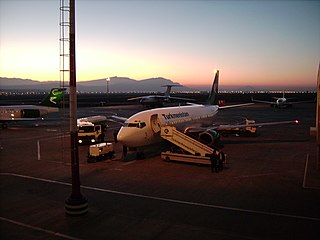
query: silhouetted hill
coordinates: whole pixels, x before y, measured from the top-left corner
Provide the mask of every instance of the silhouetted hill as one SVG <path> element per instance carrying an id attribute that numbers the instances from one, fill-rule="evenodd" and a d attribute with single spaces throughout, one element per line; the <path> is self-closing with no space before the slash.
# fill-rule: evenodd
<path id="1" fill-rule="evenodd" d="M 171 80 L 159 77 L 141 80 L 136 80 L 125 77 L 111 77 L 110 79 L 109 86 L 110 92 L 165 92 L 163 85 L 174 84 L 180 85 L 179 83 L 175 83 Z M 42 82 L 35 80 L 15 78 L 8 78 L 0 77 L 0 88 L 3 90 L 48 90 L 54 87 L 58 87 L 60 85 L 59 81 L 50 81 Z M 96 79 L 98 80 L 82 81 L 77 82 L 77 90 L 81 91 L 106 92 L 107 84 L 106 79 Z M 182 86 L 175 90 L 179 91 L 186 91 L 191 89 Z"/>

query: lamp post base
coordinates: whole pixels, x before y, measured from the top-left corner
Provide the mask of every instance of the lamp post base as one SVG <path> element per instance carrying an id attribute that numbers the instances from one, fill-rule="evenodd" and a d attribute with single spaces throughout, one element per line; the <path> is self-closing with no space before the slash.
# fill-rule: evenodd
<path id="1" fill-rule="evenodd" d="M 88 211 L 88 201 L 85 197 L 81 196 L 80 198 L 75 198 L 69 197 L 65 202 L 65 213 L 70 216 L 78 216 L 85 215 Z"/>

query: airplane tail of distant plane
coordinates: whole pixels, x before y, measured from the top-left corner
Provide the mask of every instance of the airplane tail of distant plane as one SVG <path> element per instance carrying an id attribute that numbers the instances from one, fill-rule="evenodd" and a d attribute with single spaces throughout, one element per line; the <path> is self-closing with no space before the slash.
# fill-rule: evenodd
<path id="1" fill-rule="evenodd" d="M 278 100 L 280 98 L 285 98 L 285 90 L 283 90 L 282 93 L 282 97 L 272 97 L 273 99 Z"/>
<path id="2" fill-rule="evenodd" d="M 208 105 L 212 105 L 217 104 L 218 85 L 219 77 L 219 70 L 216 70 L 215 72 L 214 79 L 212 87 L 207 103 Z"/>
<path id="3" fill-rule="evenodd" d="M 173 85 L 166 85 L 167 88 L 165 93 L 164 94 L 165 97 L 169 97 L 170 95 L 171 90 L 172 86 Z"/>
<path id="4" fill-rule="evenodd" d="M 39 105 L 42 106 L 55 107 L 59 107 L 59 103 L 61 102 L 65 89 L 63 88 L 53 88 L 48 95 Z"/>

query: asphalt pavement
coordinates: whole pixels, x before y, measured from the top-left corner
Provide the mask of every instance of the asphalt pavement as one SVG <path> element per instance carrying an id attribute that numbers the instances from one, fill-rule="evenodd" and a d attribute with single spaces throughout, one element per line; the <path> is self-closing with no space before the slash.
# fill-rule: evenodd
<path id="1" fill-rule="evenodd" d="M 268 106 L 257 104 L 249 107 L 220 111 L 216 118 L 216 122 L 233 123 L 244 117 L 260 122 L 298 119 L 300 124 L 282 125 L 259 128 L 257 137 L 228 136 L 222 138 L 227 156 L 227 163 L 225 169 L 218 173 L 211 173 L 209 166 L 161 161 L 159 148 L 150 150 L 146 159 L 137 160 L 133 152 L 123 159 L 121 145 L 113 140 L 112 131 L 119 126 L 110 123 L 106 141 L 113 142 L 116 152 L 114 159 L 91 163 L 86 162 L 88 146 L 79 146 L 81 192 L 88 200 L 89 207 L 87 215 L 72 217 L 65 214 L 64 203 L 71 193 L 71 174 L 69 137 L 64 119 L 48 121 L 43 121 L 36 127 L 32 124 L 11 124 L 8 129 L 0 130 L 0 229 L 1 239 L 172 239 L 320 239 L 320 173 L 316 168 L 316 141 L 309 133 L 310 127 L 315 125 L 315 104 L 302 104 L 291 109 L 273 109 Z M 142 108 L 129 106 L 113 107 L 78 108 L 79 115 L 83 116 L 99 114 L 116 114 L 128 117 Z"/>

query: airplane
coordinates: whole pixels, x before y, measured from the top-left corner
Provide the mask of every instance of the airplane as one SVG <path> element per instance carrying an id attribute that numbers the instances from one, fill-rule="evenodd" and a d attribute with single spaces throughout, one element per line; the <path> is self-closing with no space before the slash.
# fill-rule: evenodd
<path id="1" fill-rule="evenodd" d="M 140 104 L 141 104 L 147 107 L 163 106 L 164 104 L 172 101 L 195 101 L 192 99 L 186 98 L 172 97 L 170 96 L 171 88 L 174 87 L 181 87 L 181 85 L 165 85 L 161 87 L 167 87 L 166 91 L 163 96 L 159 95 L 151 95 L 138 97 L 130 98 L 129 97 L 128 101 L 139 100 Z"/>
<path id="2" fill-rule="evenodd" d="M 252 98 L 252 102 L 262 103 L 269 104 L 270 104 L 271 107 L 278 108 L 291 108 L 293 104 L 304 103 L 309 103 L 313 101 L 303 101 L 289 102 L 286 100 L 290 100 L 295 98 L 285 98 L 285 93 L 283 90 L 283 96 L 281 98 L 275 97 L 273 97 L 273 99 L 277 100 L 272 102 L 270 101 L 266 101 L 253 99 L 253 96 Z"/>
<path id="3" fill-rule="evenodd" d="M 220 109 L 225 109 L 246 106 L 254 104 L 255 103 L 248 103 L 224 106 L 218 106 L 216 103 L 216 98 L 218 91 L 219 70 L 217 70 L 214 76 L 214 80 L 208 100 L 206 104 L 191 104 L 184 106 L 178 106 L 162 108 L 156 108 L 139 112 L 128 118 L 120 129 L 117 136 L 117 140 L 123 144 L 124 153 L 129 149 L 137 149 L 156 144 L 164 140 L 160 135 L 161 127 L 171 125 L 169 126 L 174 126 L 181 131 L 187 130 L 200 137 L 200 140 L 205 140 L 209 145 L 214 143 L 217 133 L 212 126 L 214 117 Z M 269 123 L 261 123 L 249 124 L 253 127 L 258 127 L 266 125 L 270 125 L 294 123 L 298 123 L 298 121 L 288 121 Z M 242 125 L 227 125 L 228 128 L 233 127 L 245 127 Z M 138 157 L 143 152 L 137 152 Z"/>
<path id="4" fill-rule="evenodd" d="M 0 120 L 3 129 L 7 128 L 7 123 L 14 121 L 30 121 L 43 120 L 43 116 L 47 115 L 47 114 L 60 111 L 58 108 L 64 93 L 65 88 L 53 88 L 43 101 L 38 105 L 18 105 L 4 106 L 0 106 Z"/>

